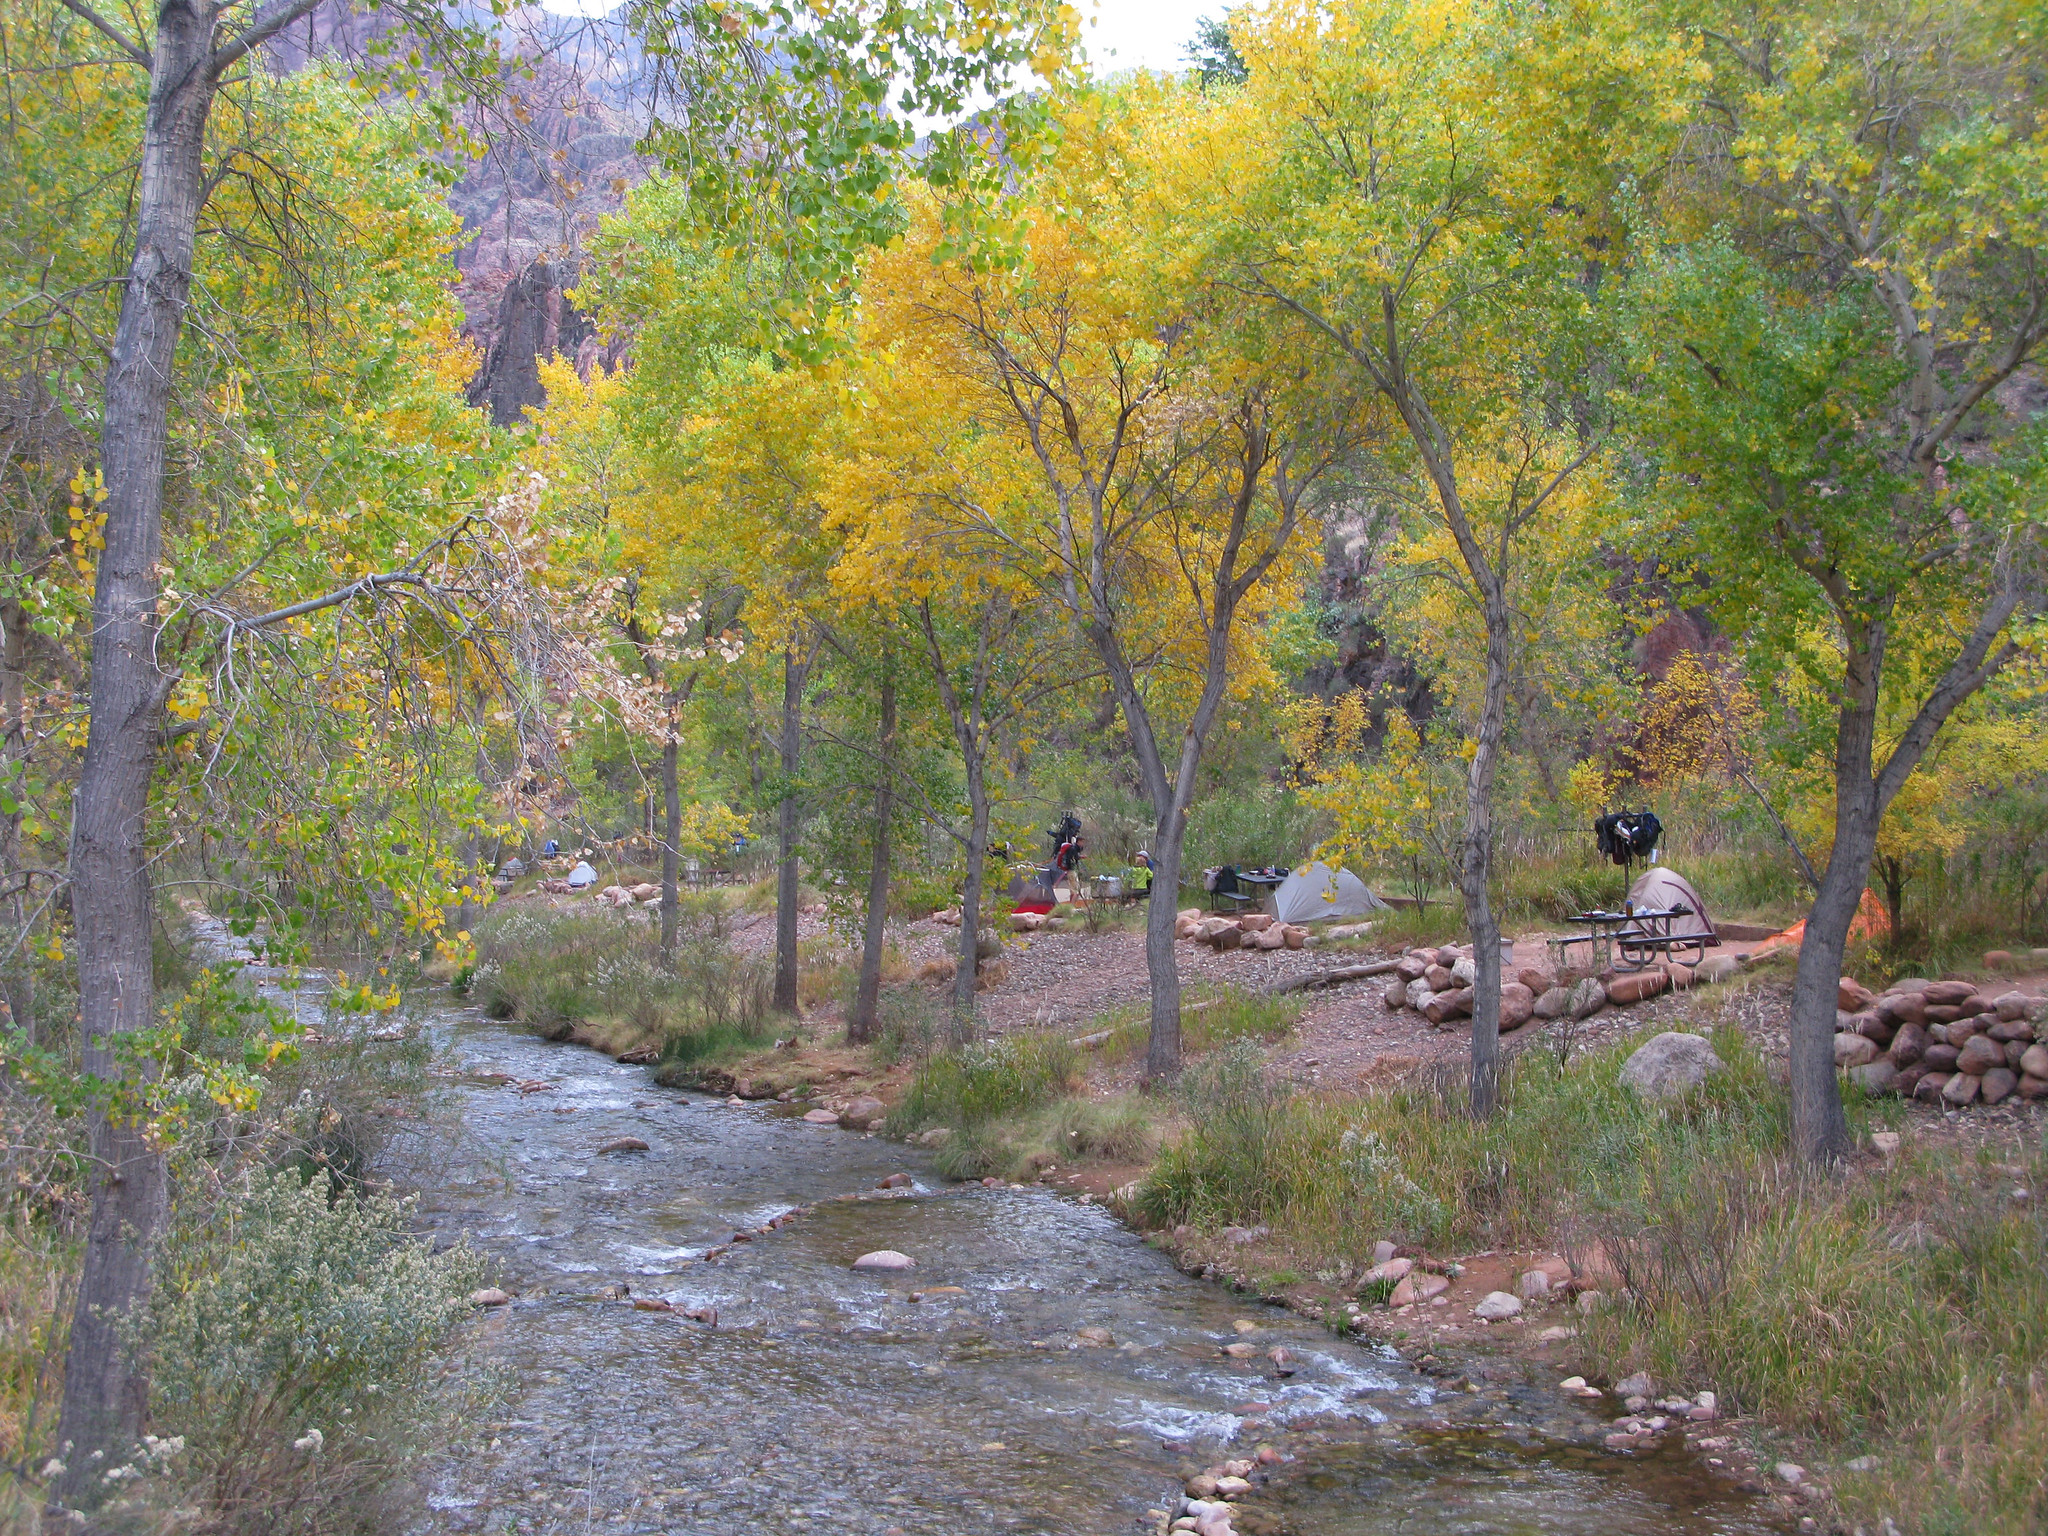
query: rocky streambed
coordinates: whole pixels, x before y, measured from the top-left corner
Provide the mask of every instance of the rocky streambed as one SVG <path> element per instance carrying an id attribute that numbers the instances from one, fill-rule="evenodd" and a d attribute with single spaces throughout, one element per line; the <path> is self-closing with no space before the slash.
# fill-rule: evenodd
<path id="1" fill-rule="evenodd" d="M 453 1159 L 424 1194 L 422 1218 L 450 1238 L 463 1234 L 498 1258 L 507 1303 L 483 1309 L 484 1351 L 506 1374 L 509 1392 L 479 1451 L 439 1469 L 416 1529 L 431 1532 L 858 1533 L 945 1536 L 994 1531 L 1070 1536 L 1169 1528 L 1324 1536 L 1404 1530 L 1486 1533 L 1750 1533 L 1773 1525 L 1678 1447 L 1620 1456 L 1602 1447 L 1612 1415 L 1513 1369 L 1451 1388 L 1383 1352 L 1183 1273 L 1103 1211 L 1036 1188 L 948 1185 L 917 1152 L 879 1137 L 808 1123 L 788 1109 L 657 1090 L 648 1071 L 447 1007 L 431 1015 L 461 1126 Z M 907 1254 L 914 1269 L 855 1270 L 854 1260 L 877 1249 Z M 1226 1465 L 1228 1499 L 1187 1498 Z"/>

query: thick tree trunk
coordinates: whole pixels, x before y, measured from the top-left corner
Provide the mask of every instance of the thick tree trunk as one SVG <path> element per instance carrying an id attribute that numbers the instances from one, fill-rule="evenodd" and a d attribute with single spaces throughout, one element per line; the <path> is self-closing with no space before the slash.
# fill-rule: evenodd
<path id="1" fill-rule="evenodd" d="M 872 856 L 863 939 L 862 960 L 853 1008 L 848 1020 L 848 1042 L 863 1045 L 876 1035 L 880 980 L 885 939 L 890 867 L 890 828 L 893 811 L 893 749 L 896 727 L 895 680 L 885 658 L 880 694 L 880 726 Z"/>
<path id="2" fill-rule="evenodd" d="M 665 741 L 662 762 L 662 784 L 664 811 L 661 863 L 661 913 L 660 946 L 663 957 L 672 957 L 676 949 L 679 919 L 679 846 L 681 811 L 679 777 L 679 742 L 677 730 L 672 723 Z"/>
<path id="3" fill-rule="evenodd" d="M 990 812 L 985 785 L 985 763 L 977 752 L 967 764 L 970 815 L 961 903 L 961 926 L 957 966 L 954 980 L 951 1031 L 954 1044 L 964 1044 L 974 1039 L 981 903 L 986 866 Z"/>
<path id="4" fill-rule="evenodd" d="M 84 1074 L 112 1081 L 123 1073 L 117 1041 L 152 1024 L 154 1001 L 145 823 L 161 710 L 170 683 L 154 661 L 168 404 L 176 349 L 188 296 L 201 195 L 205 128 L 212 95 L 210 10 L 182 0 L 157 7 L 152 79 L 134 210 L 135 242 L 107 376 L 101 445 L 106 521 L 94 597 L 89 735 L 75 801 L 70 868 L 79 956 L 79 1002 Z M 70 1506 L 91 1502 L 142 1431 L 148 1387 L 122 1337 L 123 1322 L 148 1293 L 151 1250 L 167 1205 L 167 1163 L 132 1116 L 95 1110 L 90 1123 L 91 1217 L 65 1367 L 65 1394 L 57 1435 L 67 1470 L 53 1484 L 52 1498 Z"/>
<path id="5" fill-rule="evenodd" d="M 1491 855 L 1493 846 L 1492 800 L 1504 733 L 1511 658 L 1511 613 L 1496 579 L 1486 584 L 1484 606 L 1487 634 L 1487 679 L 1469 772 L 1467 808 L 1458 875 L 1474 952 L 1475 975 L 1470 1054 L 1470 1109 L 1475 1118 L 1491 1117 L 1498 1103 L 1500 991 L 1501 987 L 1500 928 L 1490 900 Z"/>
<path id="6" fill-rule="evenodd" d="M 1148 901 L 1145 947 L 1150 993 L 1150 1013 L 1145 1078 L 1149 1082 L 1170 1080 L 1181 1071 L 1181 982 L 1178 972 L 1175 930 L 1180 872 L 1186 824 L 1185 810 L 1177 796 L 1167 815 L 1157 820 L 1150 854 L 1153 872 L 1152 892 Z"/>
<path id="7" fill-rule="evenodd" d="M 1848 935 L 1867 882 L 1883 808 L 1871 772 L 1875 733 L 1878 662 L 1873 655 L 1855 654 L 1846 669 L 1847 690 L 1856 702 L 1840 711 L 1837 734 L 1835 834 L 1830 856 L 1808 917 L 1798 959 L 1790 1021 L 1790 1085 L 1793 1150 L 1807 1162 L 1826 1162 L 1848 1154 L 1851 1144 L 1833 1053 L 1839 984 Z"/>
<path id="8" fill-rule="evenodd" d="M 779 744 L 783 794 L 778 806 L 778 855 L 776 934 L 776 957 L 773 1006 L 782 1012 L 795 1013 L 798 1008 L 798 969 L 797 940 L 799 889 L 799 866 L 796 849 L 797 811 L 795 781 L 799 763 L 801 706 L 804 670 L 793 651 L 784 651 L 785 681 Z"/>

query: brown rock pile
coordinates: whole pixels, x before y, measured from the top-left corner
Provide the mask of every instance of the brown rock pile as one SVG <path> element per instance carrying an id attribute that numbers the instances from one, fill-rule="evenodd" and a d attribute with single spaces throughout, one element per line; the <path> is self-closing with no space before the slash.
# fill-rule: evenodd
<path id="1" fill-rule="evenodd" d="M 1220 951 L 1239 949 L 1268 950 L 1305 948 L 1310 936 L 1309 930 L 1301 926 L 1281 923 L 1264 913 L 1245 913 L 1230 917 L 1206 915 L 1195 909 L 1184 909 L 1176 917 L 1176 937 L 1183 941 L 1206 944 Z"/>
<path id="2" fill-rule="evenodd" d="M 1472 1015 L 1476 966 L 1470 946 L 1410 949 L 1395 964 L 1394 978 L 1387 983 L 1382 999 L 1390 1009 L 1413 1008 L 1436 1027 Z M 1560 985 L 1559 975 L 1548 966 L 1517 967 L 1504 963 L 1502 974 L 1500 1027 L 1505 1033 L 1519 1028 L 1536 1018 L 1551 1019 L 1573 1011 L 1574 993 Z M 1584 1010 L 1589 1013 L 1604 1005 L 1604 994 Z"/>
<path id="3" fill-rule="evenodd" d="M 1968 981 L 1903 978 L 1879 996 L 1846 976 L 1838 984 L 1835 1060 L 1854 1082 L 1873 1093 L 1897 1093 L 1956 1108 L 1977 1104 L 1995 1105 L 2015 1095 L 2028 1100 L 2048 1099 L 2048 1045 L 2038 1042 L 2035 1020 L 2041 1011 L 2041 1000 L 2013 990 L 1987 991 Z"/>

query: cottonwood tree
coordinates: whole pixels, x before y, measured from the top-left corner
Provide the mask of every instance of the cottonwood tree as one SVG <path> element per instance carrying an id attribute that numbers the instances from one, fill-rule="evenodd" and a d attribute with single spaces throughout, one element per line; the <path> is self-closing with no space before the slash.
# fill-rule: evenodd
<path id="1" fill-rule="evenodd" d="M 1149 843 L 1156 875 L 1145 940 L 1152 1001 L 1146 1077 L 1169 1079 L 1180 1070 L 1180 991 L 1174 928 L 1181 851 L 1204 750 L 1233 682 L 1254 671 L 1247 621 L 1271 608 L 1299 575 L 1296 536 L 1322 478 L 1357 451 L 1356 414 L 1342 395 L 1300 389 L 1287 327 L 1246 328 L 1226 294 L 1167 263 L 1134 277 L 1131 249 L 1156 249 L 1157 161 L 1132 152 L 1138 115 L 1094 126 L 1074 120 L 1058 161 L 1020 197 L 1021 253 L 1009 267 L 948 262 L 938 219 L 929 217 L 877 266 L 866 297 L 879 335 L 927 378 L 930 395 L 956 413 L 960 451 L 934 458 L 922 505 L 985 558 L 1007 563 L 1071 624 L 1113 692 L 1155 820 Z M 1156 121 L 1163 140 L 1178 126 L 1173 113 Z"/>
<path id="2" fill-rule="evenodd" d="M 169 0 L 142 22 L 83 0 L 64 0 L 101 46 L 93 65 L 132 69 L 149 80 L 118 313 L 95 410 L 106 519 L 93 596 L 90 724 L 75 802 L 71 856 L 86 1074 L 104 1080 L 119 1075 L 120 1042 L 148 1025 L 155 1005 L 150 950 L 151 886 L 144 834 L 165 706 L 180 678 L 160 665 L 157 642 L 168 417 L 203 211 L 224 186 L 261 169 L 217 154 L 209 125 L 221 100 L 249 87 L 265 44 L 314 9 L 319 0 Z M 781 180 L 830 206 L 834 184 L 870 201 L 888 183 L 887 164 L 869 151 L 911 112 L 957 113 L 977 87 L 1003 88 L 1016 65 L 1042 60 L 1057 73 L 1065 23 L 994 7 L 847 6 L 800 18 L 785 8 L 675 2 L 637 13 L 664 58 L 699 60 L 688 104 L 695 130 L 711 138 L 752 112 L 739 139 L 727 132 L 712 163 L 728 183 L 767 163 L 738 149 L 773 131 L 790 150 L 776 165 Z M 103 1490 L 94 1469 L 134 1441 L 146 1410 L 146 1383 L 118 1333 L 147 1286 L 150 1244 L 165 1208 L 165 1161 L 130 1122 L 101 1113 L 92 1125 L 93 1210 L 69 1351 L 60 1437 L 71 1449 L 55 1494 L 64 1504 L 95 1500 Z M 452 118 L 451 99 L 490 97 L 500 84 L 500 59 L 491 38 L 426 0 L 394 0 L 358 76 L 373 88 L 397 88 Z M 867 239 L 872 218 L 833 225 L 841 253 Z M 973 157 L 947 147 L 934 163 L 965 170 Z M 785 224 L 797 243 L 817 225 Z M 941 135 L 942 144 L 980 142 L 971 135 Z"/>
<path id="3" fill-rule="evenodd" d="M 1638 450 L 1658 471 L 1654 493 L 1670 531 L 1710 578 L 1709 595 L 1766 680 L 1788 674 L 1829 702 L 1834 827 L 1800 950 L 1791 1029 L 1793 1141 L 1806 1159 L 1834 1159 L 1850 1148 L 1831 1050 L 1843 950 L 1891 809 L 1960 709 L 2028 648 L 2042 600 L 2042 525 L 2048 509 L 2048 436 L 2024 379 L 2048 337 L 2048 139 L 2048 40 L 2023 5 L 1922 6 L 1821 4 L 1685 12 L 1710 72 L 1667 200 L 1668 242 L 1638 278 Z"/>
<path id="4" fill-rule="evenodd" d="M 1529 660 L 1523 586 L 1532 545 L 1584 487 L 1606 437 L 1598 397 L 1583 387 L 1595 363 L 1602 263 L 1617 254 L 1610 199 L 1628 154 L 1654 144 L 1657 101 L 1642 85 L 1668 64 L 1667 51 L 1638 37 L 1619 8 L 1594 0 L 1548 12 L 1477 1 L 1447 7 L 1359 0 L 1332 8 L 1286 3 L 1236 27 L 1251 78 L 1237 105 L 1236 138 L 1263 146 L 1253 163 L 1213 179 L 1211 199 L 1232 210 L 1236 225 L 1217 248 L 1241 289 L 1307 329 L 1334 372 L 1366 389 L 1401 443 L 1387 465 L 1406 474 L 1405 510 L 1433 548 L 1432 569 L 1470 613 L 1484 657 L 1483 682 L 1468 714 L 1472 753 L 1455 872 L 1476 957 L 1470 1084 L 1473 1113 L 1491 1114 L 1497 1099 L 1501 927 L 1493 903 L 1495 792 L 1518 675 Z"/>

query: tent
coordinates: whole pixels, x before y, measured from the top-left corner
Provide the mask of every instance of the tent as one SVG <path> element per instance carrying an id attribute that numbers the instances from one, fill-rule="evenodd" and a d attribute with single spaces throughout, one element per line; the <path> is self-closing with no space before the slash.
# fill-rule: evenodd
<path id="1" fill-rule="evenodd" d="M 1670 909 L 1682 906 L 1688 909 L 1691 915 L 1674 919 L 1669 927 L 1672 937 L 1695 935 L 1713 936 L 1714 929 L 1703 900 L 1685 878 L 1667 866 L 1653 865 L 1630 887 L 1629 898 L 1637 908 Z"/>
<path id="2" fill-rule="evenodd" d="M 1299 923 L 1337 917 L 1356 917 L 1387 907 L 1352 872 L 1340 869 L 1334 872 L 1325 864 L 1319 862 L 1298 868 L 1272 891 L 1272 913 L 1280 922 Z"/>
<path id="3" fill-rule="evenodd" d="M 597 872 L 587 862 L 579 861 L 567 878 L 567 884 L 571 890 L 583 889 L 595 884 L 597 880 Z"/>

